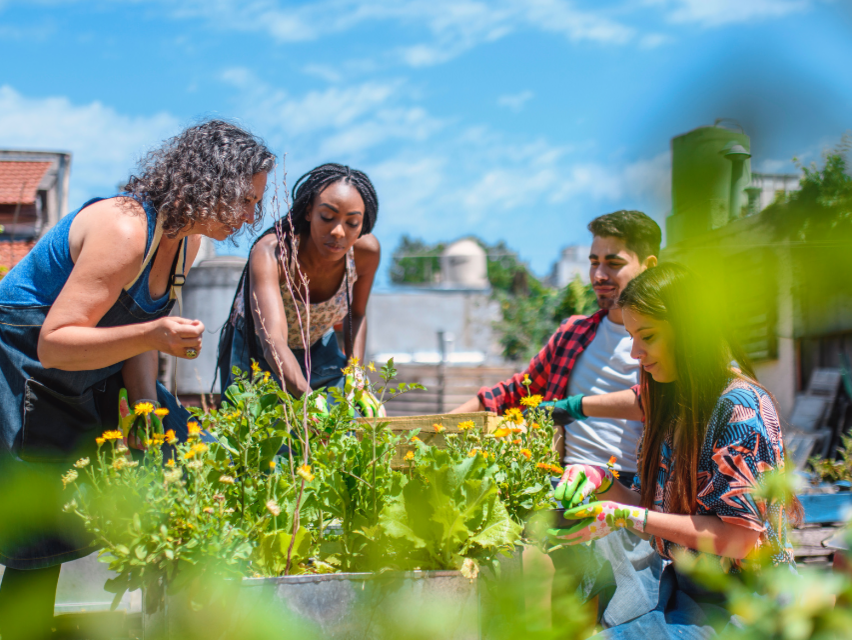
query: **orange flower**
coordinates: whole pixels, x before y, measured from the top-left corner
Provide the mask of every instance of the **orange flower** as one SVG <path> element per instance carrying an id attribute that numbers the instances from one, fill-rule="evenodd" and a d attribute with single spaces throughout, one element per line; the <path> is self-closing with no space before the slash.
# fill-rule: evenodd
<path id="1" fill-rule="evenodd" d="M 523 422 L 523 415 L 520 409 L 516 407 L 512 407 L 504 412 L 504 418 L 509 421 L 519 425 Z"/>
<path id="2" fill-rule="evenodd" d="M 611 466 L 615 464 L 617 460 L 618 459 L 614 456 L 611 456 L 607 464 L 609 466 Z"/>
<path id="3" fill-rule="evenodd" d="M 523 444 L 522 443 L 521 439 L 516 439 L 512 441 L 512 444 L 517 445 Z"/>
<path id="4" fill-rule="evenodd" d="M 536 430 L 540 429 L 540 425 L 537 423 L 533 422 L 530 426 L 531 426 L 531 429 Z"/>
<path id="5" fill-rule="evenodd" d="M 188 428 L 189 436 L 192 437 L 197 436 L 201 433 L 201 429 L 197 422 L 188 422 Z"/>
<path id="6" fill-rule="evenodd" d="M 441 433 L 445 431 L 447 429 L 441 424 L 436 423 L 432 425 L 434 429 L 437 433 Z"/>
<path id="7" fill-rule="evenodd" d="M 164 417 L 168 415 L 169 414 L 169 410 L 164 408 L 158 408 L 154 410 L 154 414 L 159 417 Z"/>
<path id="8" fill-rule="evenodd" d="M 406 461 L 412 461 L 414 458 L 414 453 L 413 451 L 409 451 L 405 454 L 404 459 Z"/>
<path id="9" fill-rule="evenodd" d="M 529 449 L 521 449 L 520 452 L 523 456 L 527 458 L 528 460 L 531 459 L 532 453 Z"/>

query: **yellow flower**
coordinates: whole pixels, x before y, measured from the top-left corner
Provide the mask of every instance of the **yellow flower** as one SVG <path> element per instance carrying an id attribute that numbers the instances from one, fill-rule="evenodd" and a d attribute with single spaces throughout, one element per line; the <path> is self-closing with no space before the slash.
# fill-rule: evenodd
<path id="1" fill-rule="evenodd" d="M 436 423 L 432 425 L 434 429 L 437 433 L 441 433 L 445 431 L 447 429 L 441 424 Z"/>
<path id="2" fill-rule="evenodd" d="M 277 517 L 281 513 L 281 509 L 279 505 L 275 502 L 273 500 L 269 500 L 265 505 L 267 509 L 272 515 Z"/>
<path id="3" fill-rule="evenodd" d="M 164 408 L 158 408 L 154 410 L 154 414 L 159 417 L 164 417 L 168 415 L 169 414 L 169 410 Z"/>
<path id="4" fill-rule="evenodd" d="M 188 422 L 188 428 L 189 436 L 192 437 L 198 436 L 201 432 L 201 429 L 197 422 Z"/>
<path id="5" fill-rule="evenodd" d="M 198 443 L 192 447 L 192 450 L 197 453 L 202 453 L 208 450 L 208 446 L 206 444 L 202 443 Z"/>
<path id="6" fill-rule="evenodd" d="M 154 405 L 149 402 L 139 402 L 134 407 L 134 413 L 137 415 L 147 415 L 154 411 Z"/>
<path id="7" fill-rule="evenodd" d="M 102 435 L 103 440 L 118 440 L 123 438 L 123 434 L 121 430 L 107 430 Z"/>
<path id="8" fill-rule="evenodd" d="M 353 371 L 351 366 L 347 366 L 341 370 L 344 375 L 346 376 L 351 375 Z"/>
<path id="9" fill-rule="evenodd" d="M 261 369 L 259 365 L 256 361 L 252 361 L 251 368 L 252 372 L 256 375 L 260 373 Z"/>
<path id="10" fill-rule="evenodd" d="M 496 430 L 493 434 L 495 438 L 502 438 L 510 434 L 511 430 L 510 429 L 505 427 L 501 427 Z"/>
<path id="11" fill-rule="evenodd" d="M 611 472 L 614 478 L 618 479 L 620 477 L 618 471 L 614 469 L 612 469 Z"/>
<path id="12" fill-rule="evenodd" d="M 525 406 L 533 408 L 537 407 L 541 403 L 543 399 L 541 395 L 535 394 L 536 395 L 526 396 L 521 398 L 520 403 Z"/>
<path id="13" fill-rule="evenodd" d="M 367 367 L 368 370 L 372 372 L 375 372 L 376 370 L 375 366 L 373 362 L 370 362 L 368 366 Z"/>
<path id="14" fill-rule="evenodd" d="M 477 449 L 473 449 L 469 451 L 468 456 L 468 457 L 472 457 L 476 456 L 479 452 L 479 450 Z"/>
<path id="15" fill-rule="evenodd" d="M 102 437 L 97 437 L 95 440 L 98 446 L 100 446 L 104 444 L 106 440 Z"/>
<path id="16" fill-rule="evenodd" d="M 504 417 L 507 420 L 516 424 L 521 424 L 523 421 L 523 415 L 521 410 L 516 407 L 512 407 L 505 412 Z"/>
<path id="17" fill-rule="evenodd" d="M 520 452 L 522 455 L 528 459 L 531 459 L 532 455 L 532 452 L 528 449 L 521 449 Z"/>
<path id="18" fill-rule="evenodd" d="M 170 444 L 174 445 L 177 441 L 176 435 L 173 429 L 168 429 L 164 435 L 164 440 Z"/>
<path id="19" fill-rule="evenodd" d="M 349 363 L 351 366 L 356 367 L 359 365 L 360 359 L 357 357 L 354 357 L 354 356 L 350 358 Z"/>
<path id="20" fill-rule="evenodd" d="M 264 384 L 268 383 L 269 380 L 271 376 L 271 373 L 267 371 L 268 372 L 264 372 L 264 373 L 262 381 Z"/>
<path id="21" fill-rule="evenodd" d="M 528 374 L 524 374 L 522 383 L 525 387 L 531 385 L 531 381 Z"/>
<path id="22" fill-rule="evenodd" d="M 536 430 L 540 429 L 540 425 L 537 423 L 534 422 L 530 424 L 531 429 Z"/>
<path id="23" fill-rule="evenodd" d="M 404 459 L 406 461 L 412 461 L 414 458 L 414 453 L 413 451 L 409 451 L 405 454 Z"/>
<path id="24" fill-rule="evenodd" d="M 474 428 L 475 424 L 473 420 L 468 420 L 462 422 L 458 424 L 458 428 L 461 432 L 462 431 L 468 430 Z"/>
<path id="25" fill-rule="evenodd" d="M 422 442 L 420 438 L 415 435 L 416 436 L 412 436 L 410 440 L 412 442 Z"/>
<path id="26" fill-rule="evenodd" d="M 166 462 L 166 466 L 171 468 L 175 467 L 175 460 L 172 458 L 171 458 Z"/>
<path id="27" fill-rule="evenodd" d="M 194 457 L 196 452 L 195 453 L 194 449 L 189 449 L 183 456 L 184 459 L 190 459 Z"/>
<path id="28" fill-rule="evenodd" d="M 276 462 L 273 460 L 272 459 L 269 463 L 269 467 L 272 471 L 273 470 L 276 468 Z"/>
<path id="29" fill-rule="evenodd" d="M 315 477 L 311 470 L 311 466 L 306 464 L 301 466 L 297 470 L 297 474 L 301 477 L 307 482 L 312 482 Z"/>

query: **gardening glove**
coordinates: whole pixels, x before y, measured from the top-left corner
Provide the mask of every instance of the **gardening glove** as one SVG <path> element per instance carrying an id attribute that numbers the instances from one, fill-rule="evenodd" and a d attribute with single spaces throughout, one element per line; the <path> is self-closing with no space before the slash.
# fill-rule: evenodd
<path id="1" fill-rule="evenodd" d="M 561 400 L 549 401 L 544 401 L 539 404 L 539 408 L 545 408 L 552 407 L 552 419 L 556 425 L 563 426 L 575 420 L 581 420 L 587 417 L 583 412 L 582 407 L 583 394 L 577 394 Z"/>
<path id="2" fill-rule="evenodd" d="M 647 509 L 636 506 L 628 505 L 610 501 L 601 501 L 575 507 L 564 512 L 563 517 L 569 520 L 577 520 L 576 524 L 568 528 L 549 529 L 547 534 L 562 541 L 566 544 L 572 545 L 599 539 L 618 529 L 629 527 L 638 532 L 644 532 L 647 519 Z"/>
<path id="3" fill-rule="evenodd" d="M 611 468 L 582 464 L 572 464 L 567 466 L 560 481 L 554 491 L 554 498 L 562 503 L 563 507 L 570 509 L 578 505 L 591 495 L 608 491 L 612 485 L 614 478 Z"/>
<path id="4" fill-rule="evenodd" d="M 354 403 L 363 417 L 385 417 L 386 413 L 384 407 L 370 390 L 366 386 L 365 381 L 360 375 L 346 374 L 346 388 L 351 389 L 351 393 L 350 400 L 354 400 Z"/>

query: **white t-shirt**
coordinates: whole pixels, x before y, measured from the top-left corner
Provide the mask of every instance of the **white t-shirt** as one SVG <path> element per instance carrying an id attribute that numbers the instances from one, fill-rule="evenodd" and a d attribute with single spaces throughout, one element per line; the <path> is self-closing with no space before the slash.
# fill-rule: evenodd
<path id="1" fill-rule="evenodd" d="M 630 356 L 632 340 L 623 325 L 619 325 L 604 317 L 590 345 L 581 353 L 570 376 L 568 394 L 596 395 L 628 389 L 637 384 L 639 379 L 639 362 Z M 596 418 L 587 418 L 565 426 L 565 442 L 564 463 L 569 464 L 582 463 L 600 465 L 605 463 L 614 455 L 617 461 L 614 467 L 625 472 L 637 472 L 637 449 L 643 426 L 642 422 L 636 421 Z"/>

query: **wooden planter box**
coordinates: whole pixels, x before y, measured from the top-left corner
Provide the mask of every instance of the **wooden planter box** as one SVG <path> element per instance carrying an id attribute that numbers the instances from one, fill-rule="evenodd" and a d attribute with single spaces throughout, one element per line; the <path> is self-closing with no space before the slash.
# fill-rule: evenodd
<path id="1" fill-rule="evenodd" d="M 445 448 L 445 435 L 462 433 L 458 428 L 459 423 L 467 421 L 473 421 L 476 428 L 489 432 L 495 431 L 501 418 L 491 412 L 473 412 L 467 413 L 375 418 L 361 418 L 356 421 L 363 423 L 370 423 L 374 422 L 389 423 L 390 429 L 395 433 L 405 436 L 406 443 L 399 446 L 392 463 L 393 468 L 399 468 L 405 465 L 403 458 L 406 453 L 415 447 L 408 442 L 410 432 L 419 428 L 418 437 L 426 444 L 430 444 L 440 448 Z M 443 425 L 446 430 L 440 434 L 433 429 L 435 424 Z"/>
<path id="2" fill-rule="evenodd" d="M 265 638 L 308 638 L 320 640 L 380 640 L 411 636 L 411 629 L 416 628 L 422 637 L 431 637 L 443 640 L 506 640 L 513 618 L 518 619 L 523 609 L 522 601 L 514 611 L 502 601 L 499 607 L 489 596 L 489 587 L 483 577 L 470 580 L 457 571 L 406 572 L 331 574 L 245 579 L 223 607 L 214 607 L 215 611 L 193 611 L 185 593 L 163 597 L 155 611 L 149 611 L 148 598 L 144 599 L 142 619 L 144 640 L 182 640 L 204 636 L 210 640 L 222 637 L 239 637 L 239 632 L 259 623 L 274 631 Z M 520 557 L 510 563 L 520 573 Z"/>

